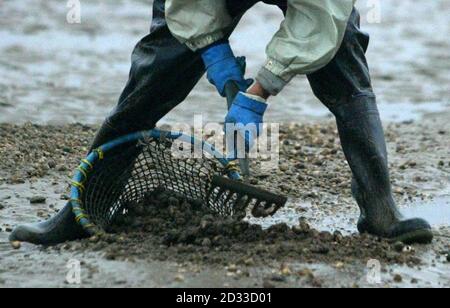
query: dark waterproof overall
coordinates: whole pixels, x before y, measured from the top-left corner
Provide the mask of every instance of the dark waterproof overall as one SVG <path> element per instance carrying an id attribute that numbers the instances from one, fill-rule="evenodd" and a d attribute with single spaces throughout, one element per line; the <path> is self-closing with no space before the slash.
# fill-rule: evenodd
<path id="1" fill-rule="evenodd" d="M 353 192 L 361 210 L 361 217 L 358 227 L 360 231 L 410 242 L 428 242 L 432 237 L 428 223 L 419 219 L 403 221 L 395 205 L 392 195 L 388 169 L 387 154 L 383 131 L 372 87 L 368 66 L 365 55 L 369 41 L 369 36 L 360 30 L 360 17 L 356 8 L 351 15 L 343 42 L 335 58 L 325 67 L 307 77 L 316 96 L 335 115 L 343 148 L 353 174 Z M 153 18 L 150 33 L 137 44 L 132 56 L 132 65 L 128 82 L 120 98 L 117 106 L 107 119 L 92 145 L 92 149 L 125 134 L 154 128 L 157 122 L 186 98 L 206 71 L 201 56 L 178 42 L 171 34 L 165 20 L 165 0 L 155 0 L 153 6 Z M 83 232 L 74 223 L 70 207 L 66 207 L 60 214 L 44 224 L 20 227 L 12 234 L 11 239 L 15 239 L 40 243 L 54 243 L 79 237 Z M 253 0 L 228 0 L 228 8 L 230 15 L 234 17 L 236 26 L 244 13 L 259 1 Z M 276 5 L 285 13 L 287 5 L 285 1 L 268 0 L 263 2 Z"/>

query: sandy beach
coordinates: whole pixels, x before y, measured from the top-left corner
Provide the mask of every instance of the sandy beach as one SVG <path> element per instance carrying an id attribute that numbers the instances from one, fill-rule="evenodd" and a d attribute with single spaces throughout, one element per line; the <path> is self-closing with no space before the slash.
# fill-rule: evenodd
<path id="1" fill-rule="evenodd" d="M 87 151 L 97 128 L 114 105 L 127 79 L 131 52 L 135 43 L 148 32 L 152 1 L 82 1 L 82 24 L 73 25 L 66 23 L 66 3 L 54 0 L 40 2 L 26 1 L 0 1 L 0 287 L 80 287 L 66 283 L 68 261 L 75 259 L 81 262 L 83 287 L 397 287 L 450 287 L 450 63 L 448 34 L 450 30 L 450 0 L 437 0 L 417 5 L 414 0 L 382 1 L 381 23 L 369 23 L 367 1 L 358 2 L 363 18 L 363 28 L 373 36 L 368 56 L 386 132 L 395 197 L 406 216 L 422 216 L 432 223 L 436 237 L 432 245 L 407 247 L 379 244 L 382 248 L 373 255 L 353 253 L 344 256 L 344 250 L 336 246 L 326 257 L 317 252 L 317 258 L 295 258 L 288 254 L 263 255 L 260 261 L 248 262 L 244 253 L 240 262 L 225 258 L 219 262 L 184 261 L 162 254 L 159 246 L 126 258 L 119 254 L 113 258 L 106 247 L 75 242 L 48 248 L 22 244 L 19 249 L 12 249 L 7 237 L 15 225 L 51 218 L 67 201 L 69 180 L 73 170 Z M 290 196 L 288 205 L 271 218 L 250 221 L 266 228 L 283 222 L 292 227 L 303 217 L 317 232 L 340 233 L 345 237 L 356 237 L 364 243 L 357 235 L 356 224 L 359 212 L 350 192 L 350 173 L 341 150 L 335 125 L 328 112 L 313 96 L 305 78 L 298 77 L 271 104 L 267 121 L 281 123 L 281 157 L 279 169 L 270 176 L 256 172 L 251 182 Z M 247 55 L 250 75 L 255 73 L 264 60 L 264 47 L 278 27 L 283 16 L 273 7 L 258 5 L 247 14 L 231 40 L 237 54 Z M 159 124 L 183 122 L 192 123 L 194 114 L 201 114 L 209 122 L 222 121 L 226 105 L 204 78 L 188 98 Z M 375 284 L 368 281 L 368 260 L 380 260 L 382 281 Z M 418 16 L 427 11 L 427 17 L 411 21 L 411 16 Z M 116 243 L 117 250 L 126 248 Z M 317 140 L 329 140 L 326 145 Z"/>

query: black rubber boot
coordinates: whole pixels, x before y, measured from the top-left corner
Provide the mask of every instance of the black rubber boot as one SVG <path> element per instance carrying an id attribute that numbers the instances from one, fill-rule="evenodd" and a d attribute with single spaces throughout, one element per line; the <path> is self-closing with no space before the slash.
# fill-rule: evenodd
<path id="1" fill-rule="evenodd" d="M 10 241 L 15 241 L 26 242 L 38 245 L 53 245 L 70 241 L 84 238 L 88 236 L 75 220 L 75 216 L 72 212 L 72 208 L 70 204 L 66 204 L 64 208 L 54 217 L 44 222 L 18 226 L 11 234 L 9 238 Z M 116 130 L 106 121 L 98 132 L 92 145 L 91 150 L 96 148 L 120 136 L 119 132 Z"/>
<path id="2" fill-rule="evenodd" d="M 429 223 L 422 219 L 404 219 L 396 205 L 392 194 L 385 139 L 375 97 L 362 95 L 356 98 L 350 103 L 341 105 L 332 110 L 336 117 L 341 141 L 345 154 L 354 176 L 352 188 L 353 194 L 361 210 L 361 216 L 357 227 L 361 233 L 367 233 L 396 241 L 400 241 L 407 244 L 420 243 L 430 243 L 434 237 Z"/>
<path id="3" fill-rule="evenodd" d="M 15 241 L 26 242 L 38 245 L 54 245 L 68 241 L 84 238 L 87 236 L 81 226 L 76 223 L 74 214 L 72 212 L 72 208 L 69 203 L 55 216 L 44 222 L 40 223 L 21 225 L 14 229 L 9 238 L 11 242 Z"/>

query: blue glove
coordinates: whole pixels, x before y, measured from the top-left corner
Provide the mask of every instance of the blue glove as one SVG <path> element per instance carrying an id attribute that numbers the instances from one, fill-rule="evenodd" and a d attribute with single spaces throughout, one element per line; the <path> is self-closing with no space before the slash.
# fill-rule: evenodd
<path id="1" fill-rule="evenodd" d="M 260 134 L 260 127 L 263 123 L 263 117 L 268 105 L 262 102 L 253 99 L 240 92 L 236 97 L 226 117 L 225 122 L 227 124 L 234 124 L 239 137 L 245 139 L 245 150 L 247 154 L 254 145 L 255 141 Z M 227 137 L 227 145 L 229 148 L 230 143 L 234 143 L 233 152 L 229 151 L 229 159 L 245 158 L 243 157 L 238 157 L 239 149 L 236 149 L 235 134 L 234 135 L 235 130 L 227 131 L 231 127 L 226 125 L 225 130 Z"/>
<path id="2" fill-rule="evenodd" d="M 234 81 L 238 86 L 240 91 L 246 91 L 248 87 L 252 84 L 253 80 L 244 80 L 245 68 L 245 57 L 236 58 L 234 55 L 229 43 L 224 43 L 214 44 L 202 50 L 201 53 L 207 72 L 207 77 L 211 84 L 213 84 L 217 89 L 221 96 L 225 97 L 225 86 L 228 81 Z"/>

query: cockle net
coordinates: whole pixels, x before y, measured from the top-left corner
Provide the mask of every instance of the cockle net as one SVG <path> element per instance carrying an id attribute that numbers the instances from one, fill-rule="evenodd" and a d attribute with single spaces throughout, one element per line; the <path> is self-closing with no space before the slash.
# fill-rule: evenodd
<path id="1" fill-rule="evenodd" d="M 181 195 L 192 202 L 197 202 L 221 216 L 245 216 L 245 208 L 251 204 L 251 199 L 213 185 L 213 176 L 225 174 L 224 167 L 213 157 L 204 157 L 200 159 L 190 158 L 177 158 L 172 154 L 173 140 L 147 139 L 130 145 L 124 146 L 107 153 L 103 159 L 97 162 L 89 176 L 82 199 L 84 212 L 95 225 L 106 230 L 118 215 L 126 214 L 130 206 L 144 200 L 147 195 L 160 190 Z"/>

